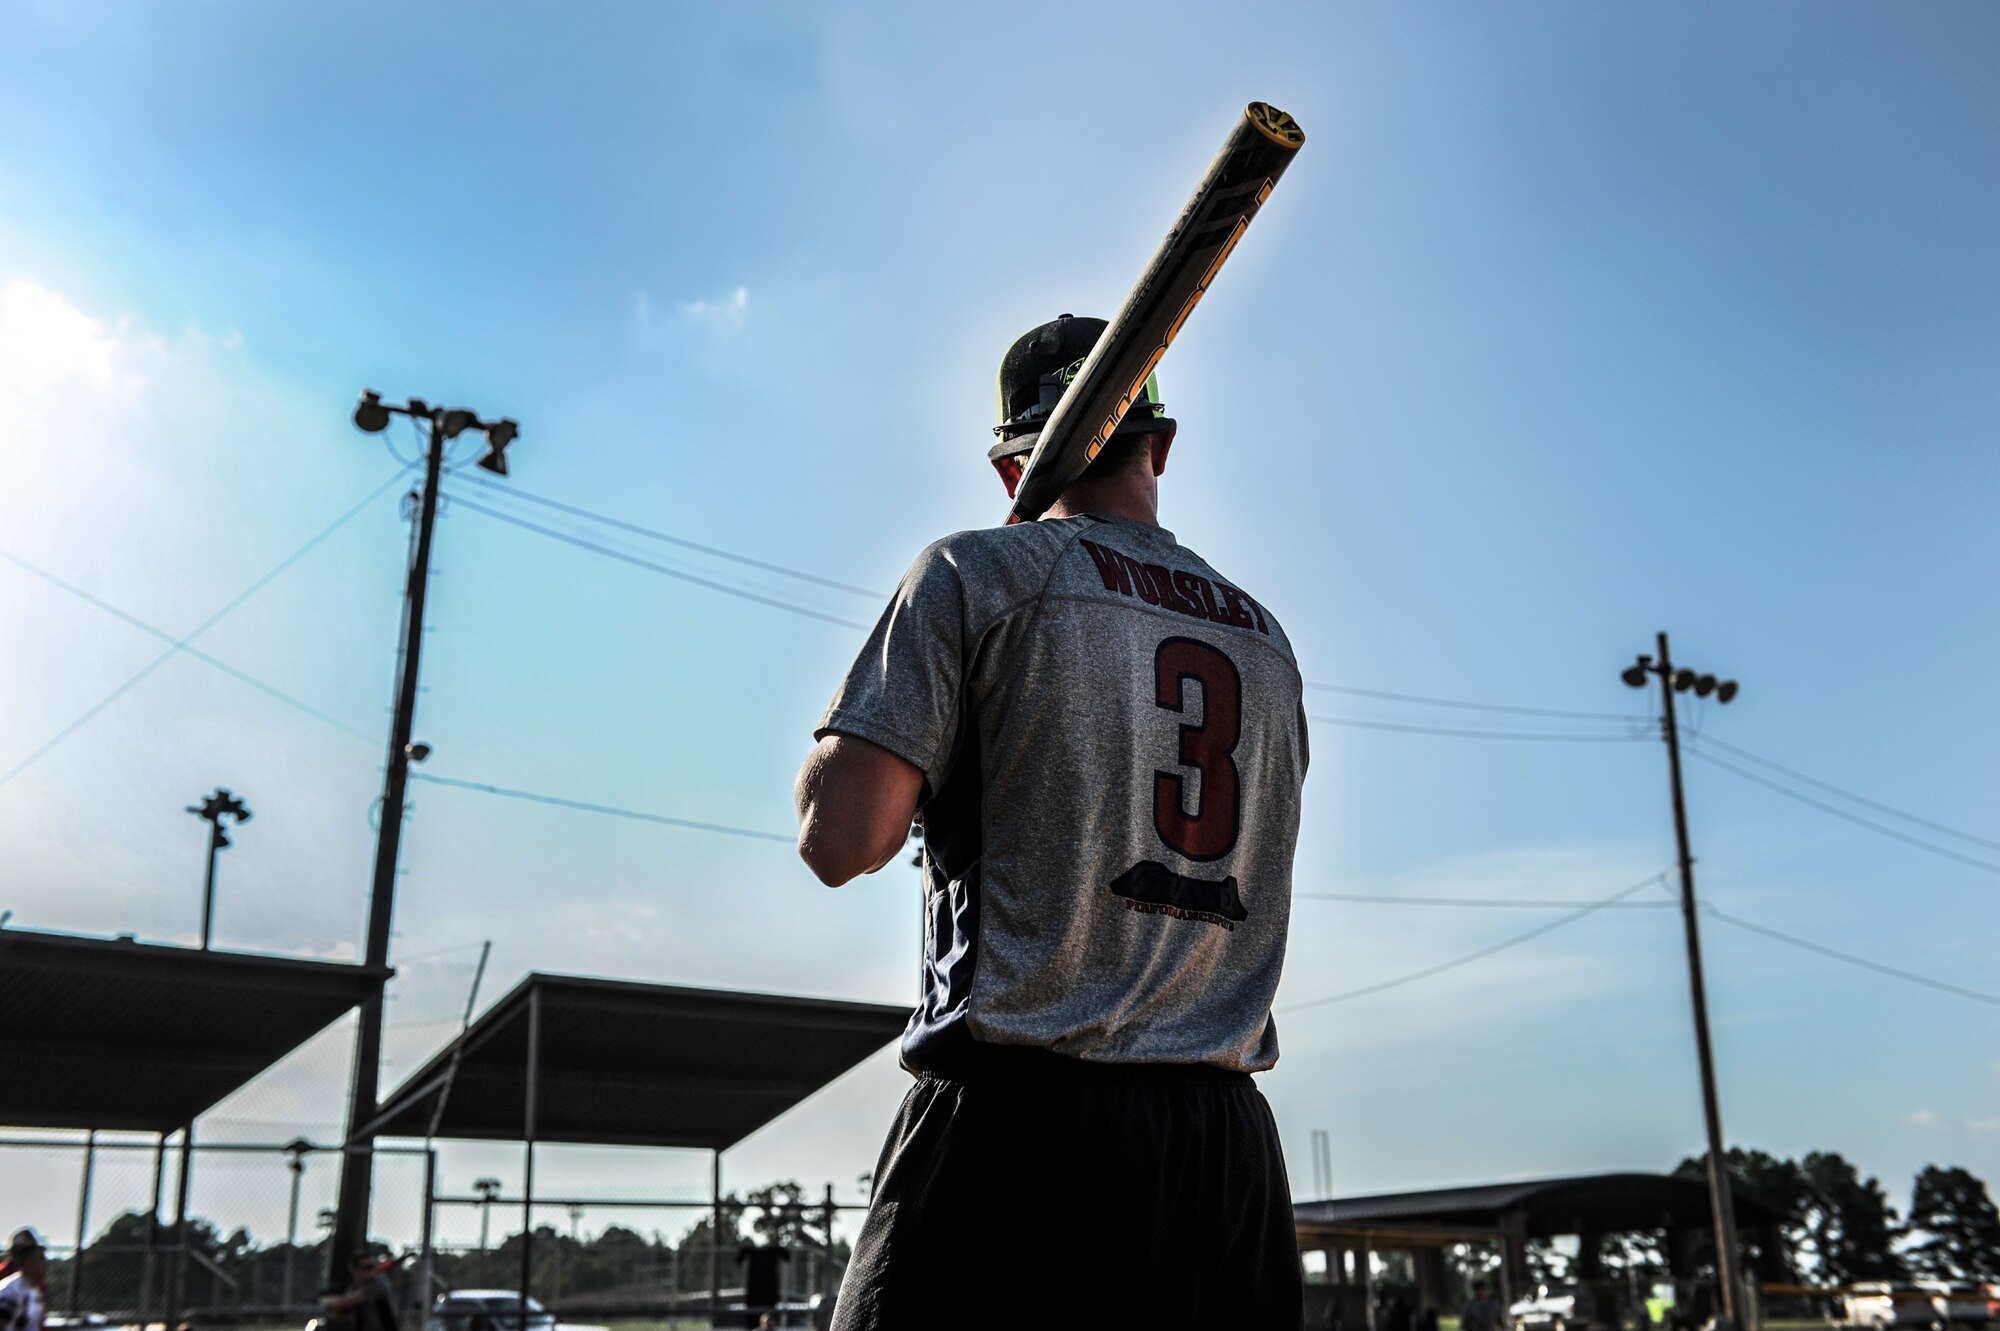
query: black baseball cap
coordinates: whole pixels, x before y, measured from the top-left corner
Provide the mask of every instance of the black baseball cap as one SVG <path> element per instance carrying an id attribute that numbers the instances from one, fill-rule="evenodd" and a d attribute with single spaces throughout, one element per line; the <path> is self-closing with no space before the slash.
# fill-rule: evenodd
<path id="1" fill-rule="evenodd" d="M 1043 426 L 1108 326 L 1107 320 L 1064 314 L 1023 334 L 1009 348 L 1000 364 L 996 387 L 996 442 L 988 452 L 989 461 L 1033 450 Z M 1173 429 L 1175 424 L 1164 412 L 1155 375 L 1149 376 L 1140 397 L 1123 418 L 1114 437 Z"/>

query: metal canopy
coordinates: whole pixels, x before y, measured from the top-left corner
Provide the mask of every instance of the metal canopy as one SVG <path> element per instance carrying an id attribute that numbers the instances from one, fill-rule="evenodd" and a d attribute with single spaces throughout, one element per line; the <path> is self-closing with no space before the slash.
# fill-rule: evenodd
<path id="1" fill-rule="evenodd" d="M 182 1128 L 346 1013 L 393 972 L 386 969 L 300 959 L 0 929 L 0 1016 L 6 1024 L 7 1075 L 0 1078 L 0 1122 L 12 1127 L 135 1130 L 164 1134 Z"/>
<path id="2" fill-rule="evenodd" d="M 880 1005 L 532 973 L 384 1100 L 369 1135 L 726 1149 L 814 1093 L 898 1036 L 908 1021 L 908 1009 Z M 531 1076 L 531 1034 L 538 1027 L 534 1059 L 540 1074 Z"/>
<path id="3" fill-rule="evenodd" d="M 1506 1224 L 1509 1216 L 1525 1220 L 1524 1236 L 1541 1238 L 1574 1233 L 1614 1233 L 1646 1228 L 1699 1229 L 1712 1223 L 1707 1181 L 1644 1173 L 1621 1173 L 1516 1182 L 1294 1204 L 1299 1228 L 1359 1229 L 1394 1226 L 1420 1233 L 1424 1228 L 1490 1230 Z M 1759 1200 L 1738 1189 L 1734 1198 L 1738 1222 L 1748 1225 L 1775 1224 L 1782 1218 Z"/>

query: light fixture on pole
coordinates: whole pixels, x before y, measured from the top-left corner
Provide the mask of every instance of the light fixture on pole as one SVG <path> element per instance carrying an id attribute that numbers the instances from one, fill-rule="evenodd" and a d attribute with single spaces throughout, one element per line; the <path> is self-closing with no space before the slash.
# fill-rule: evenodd
<path id="1" fill-rule="evenodd" d="M 1668 750 L 1673 814 L 1678 847 L 1683 919 L 1707 1142 L 1707 1174 L 1711 1195 L 1721 1313 L 1716 1331 L 1733 1331 L 1742 1325 L 1739 1312 L 1742 1292 L 1733 1200 L 1717 1094 L 1705 994 L 1691 850 L 1685 808 L 1674 694 L 1691 691 L 1703 699 L 1713 694 L 1721 704 L 1736 698 L 1739 685 L 1672 665 L 1666 632 L 1657 635 L 1658 658 L 1642 655 L 1620 677 L 1631 688 L 1645 688 L 1649 674 L 1659 678 L 1663 711 L 1663 736 Z"/>

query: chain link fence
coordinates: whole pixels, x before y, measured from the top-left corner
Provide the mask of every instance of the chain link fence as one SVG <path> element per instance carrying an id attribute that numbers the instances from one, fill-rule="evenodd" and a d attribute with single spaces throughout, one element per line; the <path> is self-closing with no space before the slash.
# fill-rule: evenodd
<path id="1" fill-rule="evenodd" d="M 52 1328 L 225 1326 L 267 1331 L 300 1331 L 320 1310 L 342 1151 L 302 1140 L 285 1144 L 195 1142 L 105 1133 L 93 1137 L 0 1136 L 0 1194 L 8 1198 L 7 1224 L 34 1223 L 50 1244 L 49 1307 Z M 785 1184 L 722 1198 L 720 1231 L 711 1201 L 687 1196 L 648 1200 L 536 1198 L 528 1277 L 533 1303 L 528 1331 L 614 1327 L 637 1331 L 753 1325 L 767 1311 L 781 1328 L 817 1325 L 812 1308 L 835 1295 L 849 1255 L 850 1228 L 865 1208 Z M 493 1179 L 463 1197 L 436 1194 L 435 1151 L 414 1147 L 376 1147 L 370 1238 L 404 1259 L 389 1275 L 404 1331 L 515 1331 L 523 1273 L 523 1207 Z M 28 1198 L 41 1199 L 39 1214 L 17 1213 Z"/>
<path id="2" fill-rule="evenodd" d="M 299 1141 L 288 1144 L 194 1143 L 103 1134 L 88 1138 L 0 1137 L 0 1176 L 13 1210 L 26 1198 L 69 1198 L 68 1214 L 23 1215 L 7 1223 L 34 1223 L 50 1244 L 49 1306 L 55 1325 L 212 1323 L 296 1329 L 315 1314 L 328 1269 L 328 1239 L 338 1186 L 340 1149 Z M 395 1251 L 419 1254 L 426 1238 L 432 1153 L 420 1147 L 376 1148 L 372 1236 Z"/>
<path id="3" fill-rule="evenodd" d="M 836 1292 L 850 1252 L 847 1228 L 866 1207 L 835 1203 L 830 1194 L 813 1200 L 783 1187 L 723 1198 L 718 1232 L 711 1201 L 536 1198 L 528 1277 L 532 1301 L 569 1327 L 663 1327 L 753 1326 L 766 1311 L 780 1328 L 814 1326 L 813 1304 L 826 1304 Z M 436 1197 L 435 1284 L 463 1308 L 435 1331 L 511 1331 L 523 1275 L 522 1202 L 495 1187 L 473 1195 Z"/>

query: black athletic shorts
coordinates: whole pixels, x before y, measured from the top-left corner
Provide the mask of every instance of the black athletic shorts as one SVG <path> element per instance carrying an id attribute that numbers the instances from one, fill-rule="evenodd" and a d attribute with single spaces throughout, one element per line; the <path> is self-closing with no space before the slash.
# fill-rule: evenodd
<path id="1" fill-rule="evenodd" d="M 903 1103 L 878 1164 L 873 1201 L 838 1295 L 833 1331 L 958 1331 L 962 1328 L 1142 1328 L 1146 1331 L 1298 1331 L 1302 1316 L 1301 1272 L 1287 1177 L 1273 1117 L 1250 1077 L 1207 1067 L 1093 1065 L 1036 1050 L 981 1045 L 947 1075 L 923 1072 Z"/>

